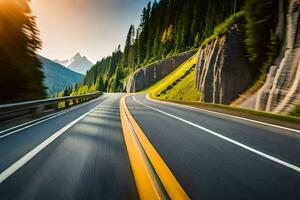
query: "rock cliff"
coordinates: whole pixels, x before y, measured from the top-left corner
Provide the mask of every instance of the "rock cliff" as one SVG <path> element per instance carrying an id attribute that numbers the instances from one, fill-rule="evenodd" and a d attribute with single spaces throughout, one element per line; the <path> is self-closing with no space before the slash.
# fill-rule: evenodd
<path id="1" fill-rule="evenodd" d="M 131 75 L 128 80 L 126 84 L 126 92 L 137 92 L 142 90 L 151 85 L 164 78 L 178 67 L 185 61 L 191 57 L 196 53 L 196 50 L 191 50 L 171 57 L 155 63 L 149 65 L 138 70 Z"/>
<path id="2" fill-rule="evenodd" d="M 207 45 L 202 49 L 200 49 L 196 66 L 196 82 L 198 90 L 201 92 L 201 102 L 224 104 L 228 104 L 249 86 L 251 80 L 251 76 L 245 55 L 245 51 L 243 45 L 244 40 L 243 35 L 242 26 L 235 26 L 228 33 Z"/>
<path id="3" fill-rule="evenodd" d="M 253 108 L 257 110 L 261 110 L 278 113 L 289 113 L 296 103 L 300 98 L 300 23 L 300 0 L 290 0 L 287 7 L 287 12 L 283 11 L 283 4 L 284 0 L 279 0 L 279 10 L 277 30 L 278 35 L 283 39 L 283 43 L 281 51 L 275 60 L 273 66 L 271 66 L 264 85 L 259 90 L 259 91 L 250 97 L 240 105 L 240 107 Z M 282 14 L 286 13 L 286 15 Z"/>

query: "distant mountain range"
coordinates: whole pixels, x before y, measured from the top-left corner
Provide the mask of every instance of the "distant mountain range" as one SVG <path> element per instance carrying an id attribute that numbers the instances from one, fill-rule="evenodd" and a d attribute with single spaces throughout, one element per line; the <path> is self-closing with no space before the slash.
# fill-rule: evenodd
<path id="1" fill-rule="evenodd" d="M 58 63 L 68 68 L 73 71 L 83 74 L 87 74 L 86 73 L 94 64 L 90 61 L 88 60 L 86 56 L 81 56 L 80 53 L 78 53 L 70 59 L 64 60 L 54 60 L 54 62 Z"/>
<path id="2" fill-rule="evenodd" d="M 73 71 L 53 61 L 38 55 L 39 60 L 42 62 L 43 70 L 45 78 L 44 81 L 44 85 L 48 88 L 47 92 L 49 93 L 47 94 L 53 94 L 57 92 L 62 91 L 67 85 L 71 86 L 82 81 L 84 77 L 82 74 Z"/>

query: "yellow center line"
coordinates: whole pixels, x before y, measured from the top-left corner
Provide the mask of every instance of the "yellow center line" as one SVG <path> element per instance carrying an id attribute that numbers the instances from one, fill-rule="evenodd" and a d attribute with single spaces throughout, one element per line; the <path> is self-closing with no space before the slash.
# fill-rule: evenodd
<path id="1" fill-rule="evenodd" d="M 163 185 L 168 194 L 171 199 L 182 200 L 190 199 L 189 197 L 181 186 L 178 182 L 173 174 L 161 157 L 157 151 L 155 149 L 135 120 L 130 113 L 126 105 L 125 98 L 124 96 L 121 100 L 121 109 L 124 114 L 128 117 L 129 121 L 127 119 L 127 123 L 129 122 L 132 126 L 137 137 L 152 165 Z M 141 189 L 144 189 L 143 185 Z M 124 119 L 121 123 L 123 124 Z M 132 167 L 134 167 L 132 162 Z M 148 199 L 152 199 L 150 198 L 145 198 Z"/>
<path id="2" fill-rule="evenodd" d="M 134 135 L 132 131 L 124 109 L 125 102 L 123 98 L 121 101 L 120 110 L 121 120 L 123 132 L 128 153 L 134 177 L 139 195 L 141 200 L 147 199 L 156 200 L 160 200 L 164 199 L 163 193 L 158 185 L 151 169 L 148 163 L 144 153 Z"/>

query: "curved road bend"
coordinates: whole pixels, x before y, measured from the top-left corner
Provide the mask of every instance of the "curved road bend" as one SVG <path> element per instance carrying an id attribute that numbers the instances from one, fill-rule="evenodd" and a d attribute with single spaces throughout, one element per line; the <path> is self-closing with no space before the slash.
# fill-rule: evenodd
<path id="1" fill-rule="evenodd" d="M 126 102 L 129 110 L 150 141 L 173 173 L 189 197 L 193 199 L 300 199 L 300 135 L 300 131 L 283 129 L 196 109 L 192 109 L 181 106 L 149 100 L 142 94 L 126 97 Z M 29 200 L 52 199 L 58 200 L 65 199 L 137 199 L 138 196 L 120 124 L 119 101 L 123 94 L 106 94 L 96 100 L 70 110 L 60 115 L 37 121 L 15 128 L 0 133 L 0 200 L 24 199 Z"/>
<path id="2" fill-rule="evenodd" d="M 24 200 L 42 200 L 83 199 L 137 199 L 138 197 L 121 129 L 119 113 L 119 100 L 123 94 L 105 94 L 96 100 L 71 111 L 50 119 L 25 128 L 20 127 L 0 134 L 0 183 L 5 170 L 10 173 L 0 185 L 0 200 L 7 200 L 17 199 Z M 45 146 L 45 141 L 52 141 Z M 55 133 L 57 137 L 53 140 Z M 1 138 L 1 136 L 8 135 Z"/>
<path id="3" fill-rule="evenodd" d="M 162 103 L 147 99 L 144 94 L 126 97 L 126 103 L 131 113 L 146 135 L 192 200 L 193 199 L 288 199 L 300 199 L 300 131 L 282 129 L 217 114 L 167 103 Z"/>

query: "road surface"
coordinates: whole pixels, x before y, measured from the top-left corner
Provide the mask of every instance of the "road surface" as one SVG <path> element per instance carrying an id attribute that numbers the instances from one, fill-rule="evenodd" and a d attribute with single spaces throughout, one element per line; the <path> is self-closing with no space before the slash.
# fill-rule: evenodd
<path id="1" fill-rule="evenodd" d="M 125 101 L 128 109 L 140 128 L 190 199 L 300 199 L 300 130 L 288 129 L 211 112 L 177 105 L 149 100 L 143 93 L 126 97 Z M 0 134 L 0 199 L 96 199 L 138 199 L 140 193 L 131 160 L 128 155 L 128 144 L 124 139 L 120 118 L 120 99 L 125 94 L 105 94 L 97 100 L 72 109 L 65 113 L 25 128 L 19 127 Z M 171 198 L 165 190 L 166 198 Z M 154 163 L 153 171 L 157 170 Z M 164 187 L 163 182 L 159 187 Z"/>
<path id="2" fill-rule="evenodd" d="M 68 129 L 18 170 L 0 184 L 0 200 L 8 199 L 37 200 L 53 199 L 57 200 L 64 199 L 136 199 L 138 198 L 124 142 L 120 124 L 119 109 L 119 104 L 120 94 L 106 94 L 95 101 L 77 109 L 44 122 L 20 131 L 0 139 L 0 171 L 2 172 L 52 135 L 76 119 L 92 109 L 97 108 L 78 121 L 75 125 Z"/>

